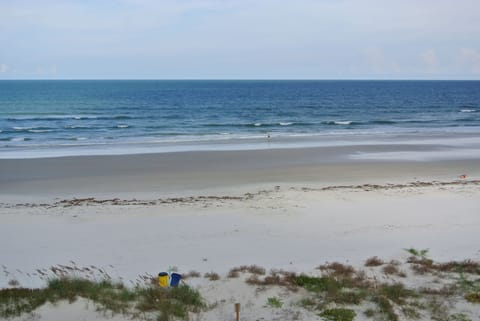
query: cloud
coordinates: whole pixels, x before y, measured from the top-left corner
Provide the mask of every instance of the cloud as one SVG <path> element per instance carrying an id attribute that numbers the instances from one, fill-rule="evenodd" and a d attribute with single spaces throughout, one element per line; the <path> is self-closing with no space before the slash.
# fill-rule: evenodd
<path id="1" fill-rule="evenodd" d="M 422 61 L 427 67 L 430 72 L 433 72 L 438 70 L 439 65 L 439 61 L 436 52 L 432 49 L 430 49 L 420 54 L 420 58 Z"/>
<path id="2" fill-rule="evenodd" d="M 1 65 L 0 63 L 0 73 L 6 73 L 8 72 L 9 66 L 6 64 L 2 63 Z"/>
<path id="3" fill-rule="evenodd" d="M 475 49 L 469 48 L 464 48 L 460 49 L 460 61 L 465 65 L 469 66 L 470 70 L 471 73 L 476 74 L 480 74 L 480 52 Z"/>
<path id="4" fill-rule="evenodd" d="M 398 63 L 393 59 L 387 56 L 382 48 L 374 47 L 369 47 L 364 52 L 364 57 L 366 58 L 367 64 L 374 73 L 379 74 L 385 74 L 398 73 L 402 71 Z"/>

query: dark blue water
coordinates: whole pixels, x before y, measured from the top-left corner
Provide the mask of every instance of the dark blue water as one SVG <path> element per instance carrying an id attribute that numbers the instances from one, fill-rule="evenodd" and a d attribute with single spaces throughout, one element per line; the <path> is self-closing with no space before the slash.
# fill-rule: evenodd
<path id="1" fill-rule="evenodd" d="M 480 81 L 139 81 L 0 81 L 0 151 L 25 150 L 33 151 L 64 146 L 76 147 L 103 146 L 107 148 L 121 144 L 164 143 L 178 143 L 250 139 L 292 137 L 333 135 L 450 132 L 480 132 Z"/>

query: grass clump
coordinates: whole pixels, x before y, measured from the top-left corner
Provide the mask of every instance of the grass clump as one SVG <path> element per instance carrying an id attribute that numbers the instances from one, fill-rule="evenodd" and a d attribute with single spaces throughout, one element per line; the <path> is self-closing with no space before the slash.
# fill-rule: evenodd
<path id="1" fill-rule="evenodd" d="M 263 275 L 267 274 L 265 268 L 255 265 L 246 266 L 248 265 L 244 265 L 237 267 L 233 268 L 230 270 L 228 275 L 233 275 L 228 277 L 238 277 L 240 272 L 241 273 L 245 273 L 247 272 L 256 275 Z"/>
<path id="2" fill-rule="evenodd" d="M 193 270 L 192 270 L 187 273 L 188 274 L 183 274 L 182 277 L 184 279 L 193 278 L 197 278 L 201 277 L 201 273 L 197 271 Z"/>
<path id="3" fill-rule="evenodd" d="M 312 292 L 327 292 L 336 291 L 342 288 L 342 284 L 334 279 L 327 277 L 313 277 L 301 274 L 295 278 L 295 283 L 299 286 L 304 288 Z"/>
<path id="4" fill-rule="evenodd" d="M 394 264 L 391 263 L 383 267 L 382 272 L 387 275 L 394 275 L 402 277 L 406 277 L 406 275 L 404 272 L 400 271 L 398 267 Z"/>
<path id="5" fill-rule="evenodd" d="M 292 291 L 296 291 L 297 289 L 296 279 L 297 275 L 293 272 L 291 272 L 280 270 L 271 270 L 269 275 L 262 278 L 255 274 L 250 276 L 246 281 L 247 284 L 261 286 L 283 286 L 287 288 Z"/>
<path id="6" fill-rule="evenodd" d="M 44 291 L 39 289 L 14 288 L 12 289 L 4 289 L 0 290 L 0 317 L 5 318 L 9 318 L 19 316 L 23 313 L 29 313 L 33 311 L 47 302 L 48 298 L 44 295 Z"/>
<path id="7" fill-rule="evenodd" d="M 204 274 L 204 277 L 207 278 L 211 281 L 216 281 L 220 279 L 220 275 L 218 273 L 211 271 L 213 272 L 208 272 Z"/>
<path id="8" fill-rule="evenodd" d="M 275 297 L 269 297 L 267 300 L 267 304 L 269 307 L 276 308 L 281 308 L 283 305 L 283 303 L 279 298 Z"/>
<path id="9" fill-rule="evenodd" d="M 356 316 L 356 312 L 350 309 L 340 308 L 335 308 L 333 309 L 328 309 L 323 311 L 320 315 L 324 320 L 331 321 L 352 321 Z"/>
<path id="10" fill-rule="evenodd" d="M 168 321 L 175 317 L 175 318 L 186 319 L 189 311 L 198 312 L 204 305 L 199 292 L 184 285 L 178 287 L 170 288 L 150 287 L 137 290 L 139 297 L 135 309 L 143 313 L 147 312 L 159 314 L 157 320 L 162 321 Z"/>
<path id="11" fill-rule="evenodd" d="M 388 321 L 398 321 L 399 317 L 398 316 L 395 312 L 392 304 L 388 298 L 386 296 L 382 295 L 375 295 L 372 301 L 377 304 L 378 309 L 378 313 L 384 315 Z"/>
<path id="12" fill-rule="evenodd" d="M 333 263 L 322 265 L 317 268 L 323 271 L 326 271 L 328 275 L 332 276 L 341 277 L 348 277 L 355 273 L 355 269 L 351 266 L 349 265 L 345 265 L 337 262 L 333 262 Z"/>
<path id="13" fill-rule="evenodd" d="M 473 292 L 465 294 L 465 298 L 468 302 L 473 303 L 480 303 L 480 292 Z"/>
<path id="14" fill-rule="evenodd" d="M 405 288 L 405 286 L 401 283 L 396 283 L 391 285 L 387 284 L 384 285 L 380 288 L 379 293 L 387 298 L 392 301 L 396 303 L 401 305 L 405 304 L 406 299 L 409 298 L 414 298 L 418 297 L 418 294 L 412 290 Z"/>
<path id="15" fill-rule="evenodd" d="M 365 266 L 370 267 L 374 267 L 383 265 L 385 262 L 376 256 L 370 258 L 365 261 Z"/>

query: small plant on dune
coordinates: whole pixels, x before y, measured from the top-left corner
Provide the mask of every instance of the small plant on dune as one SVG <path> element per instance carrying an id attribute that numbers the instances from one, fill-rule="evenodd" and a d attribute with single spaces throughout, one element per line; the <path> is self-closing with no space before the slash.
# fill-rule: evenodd
<path id="1" fill-rule="evenodd" d="M 211 271 L 213 272 L 208 272 L 204 274 L 204 277 L 209 279 L 211 281 L 216 281 L 220 279 L 220 277 L 218 273 Z"/>
<path id="2" fill-rule="evenodd" d="M 173 318 L 187 319 L 188 315 L 188 311 L 197 312 L 205 306 L 198 291 L 195 290 L 183 285 L 178 287 L 170 288 L 150 287 L 141 289 L 137 289 L 138 295 L 138 302 L 135 308 L 142 313 L 148 312 L 153 313 L 158 313 L 158 321 L 167 321 Z"/>
<path id="3" fill-rule="evenodd" d="M 238 278 L 240 275 L 239 271 L 237 271 L 233 269 L 229 271 L 227 275 L 228 278 Z"/>
<path id="4" fill-rule="evenodd" d="M 470 292 L 472 293 L 467 293 L 465 296 L 465 298 L 468 302 L 473 303 L 480 303 L 480 292 Z"/>
<path id="5" fill-rule="evenodd" d="M 312 292 L 327 292 L 338 291 L 338 289 L 342 288 L 342 284 L 333 278 L 325 277 L 313 277 L 301 274 L 295 278 L 295 283 L 299 286 L 304 288 Z"/>
<path id="6" fill-rule="evenodd" d="M 366 259 L 365 266 L 370 267 L 380 266 L 384 264 L 385 262 L 376 256 Z"/>
<path id="7" fill-rule="evenodd" d="M 322 265 L 317 268 L 321 270 L 325 271 L 329 274 L 327 275 L 343 277 L 348 277 L 355 273 L 355 269 L 351 266 L 349 265 L 345 265 L 337 262 L 333 262 L 333 263 Z"/>
<path id="8" fill-rule="evenodd" d="M 256 275 L 263 275 L 267 274 L 265 268 L 255 265 L 246 266 L 248 265 L 243 265 L 241 266 L 232 268 L 229 272 L 229 275 L 233 275 L 228 277 L 238 277 L 239 273 L 243 273 L 247 272 Z M 234 276 L 234 275 L 236 275 L 238 276 Z"/>
<path id="9" fill-rule="evenodd" d="M 281 308 L 283 305 L 283 303 L 279 298 L 275 297 L 269 297 L 267 300 L 267 304 L 269 307 L 276 308 Z"/>
<path id="10" fill-rule="evenodd" d="M 406 275 L 404 272 L 400 271 L 396 265 L 389 263 L 389 264 L 383 267 L 382 272 L 387 275 L 394 275 L 402 277 L 406 277 Z"/>
<path id="11" fill-rule="evenodd" d="M 193 270 L 192 270 L 187 273 L 182 275 L 183 280 L 184 279 L 195 278 L 201 277 L 201 273 L 197 271 Z"/>
<path id="12" fill-rule="evenodd" d="M 378 313 L 386 317 L 387 320 L 392 321 L 398 321 L 399 317 L 398 316 L 395 312 L 393 306 L 388 298 L 383 295 L 375 295 L 373 298 L 373 302 L 377 304 L 378 310 Z M 376 315 L 377 311 L 373 310 Z"/>
<path id="13" fill-rule="evenodd" d="M 449 316 L 448 321 L 472 321 L 466 314 L 462 313 L 456 313 L 458 314 L 453 314 Z"/>
<path id="14" fill-rule="evenodd" d="M 264 286 L 283 286 L 287 288 L 292 291 L 297 291 L 297 285 L 295 281 L 297 276 L 294 272 L 290 272 L 281 270 L 272 270 L 269 275 L 262 278 L 255 274 L 246 279 L 246 283 L 251 285 Z"/>
<path id="15" fill-rule="evenodd" d="M 418 250 L 414 248 L 406 248 L 408 249 L 403 249 L 415 257 L 421 258 L 423 259 L 427 259 L 429 254 L 429 250 L 428 248 L 426 249 Z"/>
<path id="16" fill-rule="evenodd" d="M 340 308 L 335 308 L 333 309 L 328 309 L 323 311 L 320 315 L 324 320 L 329 321 L 352 321 L 356 316 L 356 312 L 350 309 Z"/>

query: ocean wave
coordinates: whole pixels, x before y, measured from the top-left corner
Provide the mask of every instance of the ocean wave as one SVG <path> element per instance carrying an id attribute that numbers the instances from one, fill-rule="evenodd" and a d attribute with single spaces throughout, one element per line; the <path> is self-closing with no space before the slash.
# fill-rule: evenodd
<path id="1" fill-rule="evenodd" d="M 349 125 L 356 124 L 355 122 L 351 121 L 326 121 L 322 122 L 322 124 L 331 125 Z"/>
<path id="2" fill-rule="evenodd" d="M 463 113 L 474 113 L 478 111 L 475 109 L 461 109 L 460 112 Z"/>
<path id="3" fill-rule="evenodd" d="M 33 133 L 42 133 L 51 132 L 54 130 L 48 129 L 29 129 L 28 132 Z"/>
<path id="4" fill-rule="evenodd" d="M 47 115 L 49 116 L 44 116 L 22 117 L 9 117 L 5 119 L 8 121 L 14 122 L 37 121 L 49 121 L 70 120 L 119 120 L 132 119 L 132 116 L 122 115 L 106 116 L 84 115 L 61 115 L 63 116 L 55 115 Z"/>
<path id="5" fill-rule="evenodd" d="M 27 126 L 23 127 L 19 126 L 15 126 L 11 128 L 17 133 L 20 132 L 27 132 L 36 133 L 53 131 L 53 129 L 49 127 L 39 126 Z"/>
<path id="6" fill-rule="evenodd" d="M 123 124 L 119 124 L 115 127 L 118 128 L 129 128 L 129 125 Z"/>
<path id="7" fill-rule="evenodd" d="M 206 127 L 260 127 L 272 127 L 283 126 L 281 127 L 288 126 L 309 126 L 316 125 L 319 123 L 307 122 L 277 122 L 269 123 L 259 122 L 255 122 L 253 123 L 212 123 L 204 124 L 201 126 Z"/>
<path id="8" fill-rule="evenodd" d="M 25 141 L 29 141 L 33 139 L 25 137 L 12 137 L 11 139 L 10 137 L 10 141 L 15 142 Z"/>
<path id="9" fill-rule="evenodd" d="M 66 125 L 65 124 L 64 129 L 92 129 L 92 127 L 90 126 L 74 125 Z"/>

